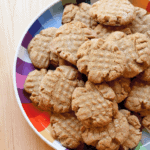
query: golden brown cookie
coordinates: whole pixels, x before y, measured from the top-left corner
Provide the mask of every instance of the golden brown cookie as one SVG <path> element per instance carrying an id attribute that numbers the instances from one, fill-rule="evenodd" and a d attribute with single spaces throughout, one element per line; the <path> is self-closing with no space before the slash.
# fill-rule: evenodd
<path id="1" fill-rule="evenodd" d="M 76 22 L 79 21 L 85 24 L 86 26 L 87 24 L 87 27 L 91 28 L 95 28 L 97 24 L 97 22 L 92 19 L 89 14 L 89 11 L 91 7 L 91 5 L 83 2 L 84 3 L 81 3 L 77 6 L 72 4 L 68 5 L 65 7 L 62 19 L 62 23 L 65 24 L 63 23 L 68 23 L 72 21 Z"/>
<path id="2" fill-rule="evenodd" d="M 24 88 L 26 92 L 31 94 L 30 98 L 32 102 L 36 104 L 37 106 L 39 103 L 39 89 L 41 82 L 41 81 L 45 75 L 46 75 L 47 71 L 46 69 L 41 69 L 40 71 L 36 70 L 33 71 L 29 73 L 26 79 L 24 84 Z"/>
<path id="3" fill-rule="evenodd" d="M 51 64 L 56 67 L 59 66 L 59 57 L 55 54 L 52 52 L 50 52 L 50 64 Z"/>
<path id="4" fill-rule="evenodd" d="M 99 24 L 94 28 L 94 32 L 95 30 L 99 38 L 106 39 L 112 32 L 119 31 L 123 32 L 128 35 L 132 33 L 130 29 L 131 28 L 121 27 L 123 26 L 119 27 L 106 26 L 104 25 Z"/>
<path id="5" fill-rule="evenodd" d="M 81 144 L 83 140 L 82 139 L 81 133 L 80 129 L 82 125 L 81 122 L 79 122 L 74 114 L 75 113 L 65 113 L 63 114 L 52 114 L 50 119 L 51 125 L 51 133 L 53 138 L 60 141 L 62 145 L 66 147 L 71 149 L 76 148 Z"/>
<path id="6" fill-rule="evenodd" d="M 126 65 L 125 70 L 123 76 L 126 78 L 131 78 L 137 75 L 145 70 L 150 64 L 150 42 L 148 38 L 143 34 L 139 33 L 132 34 L 130 35 L 126 35 L 125 33 L 121 32 L 113 32 L 107 39 L 108 45 L 116 46 L 121 51 L 126 55 Z"/>
<path id="7" fill-rule="evenodd" d="M 124 109 L 120 110 L 120 112 L 124 114 L 126 117 L 129 124 L 129 135 L 127 139 L 121 146 L 123 149 L 124 150 L 128 150 L 133 148 L 137 146 L 140 141 L 142 137 L 142 132 L 140 131 L 141 125 L 138 118 L 134 115 L 131 115 L 129 111 L 127 110 L 122 110 Z"/>
<path id="8" fill-rule="evenodd" d="M 77 63 L 77 67 L 80 72 L 85 74 L 88 76 L 88 80 L 94 83 L 100 83 L 104 81 L 110 81 L 114 80 L 122 75 L 125 69 L 126 63 L 126 58 L 123 52 L 118 49 L 119 48 L 114 45 L 112 47 L 111 41 L 110 41 L 106 43 L 104 40 L 100 39 L 93 39 L 84 43 L 78 50 L 77 55 L 78 59 Z"/>
<path id="9" fill-rule="evenodd" d="M 144 117 L 148 115 L 150 115 L 150 109 L 146 109 L 148 110 L 142 110 L 138 113 L 140 113 L 140 116 Z"/>
<path id="10" fill-rule="evenodd" d="M 75 16 L 74 21 L 78 21 L 82 22 L 87 25 L 87 27 L 91 28 L 95 28 L 97 24 L 97 22 L 93 20 L 89 14 L 89 11 L 91 7 L 92 6 L 86 3 L 80 3 L 79 6 L 79 12 L 78 10 Z"/>
<path id="11" fill-rule="evenodd" d="M 79 73 L 77 70 L 70 66 L 59 66 L 61 67 L 57 67 L 55 71 L 48 71 L 48 72 L 41 82 L 40 91 L 41 100 L 43 105 L 44 108 L 45 106 L 45 109 L 49 109 L 55 111 L 53 112 L 62 113 L 69 112 L 71 109 L 72 94 L 75 88 L 77 87 L 84 86 L 84 82 L 83 81 L 78 79 Z"/>
<path id="12" fill-rule="evenodd" d="M 113 118 L 112 122 L 110 122 L 107 126 L 100 128 L 82 128 L 82 135 L 83 141 L 88 145 L 96 146 L 97 150 L 115 150 L 119 148 L 120 144 L 123 144 L 124 142 L 127 138 L 129 134 L 129 125 L 126 118 L 122 113 L 118 112 L 116 116 Z"/>
<path id="13" fill-rule="evenodd" d="M 150 84 L 148 82 L 140 81 L 140 80 L 136 78 L 136 79 L 132 81 L 131 86 L 131 91 L 128 96 L 128 97 L 125 102 L 125 107 L 132 111 L 138 112 L 142 112 L 146 111 L 150 109 Z"/>
<path id="14" fill-rule="evenodd" d="M 105 83 L 99 85 L 95 85 L 92 83 L 88 81 L 87 81 L 85 85 L 85 87 L 80 87 L 75 89 L 73 93 L 72 100 L 72 110 L 76 112 L 75 113 L 77 117 L 82 123 L 84 126 L 88 128 L 93 127 L 102 127 L 106 125 L 112 121 L 113 113 L 113 102 L 110 101 L 113 101 L 115 98 L 115 94 L 113 90 Z"/>
<path id="15" fill-rule="evenodd" d="M 144 9 L 139 7 L 135 7 L 136 13 L 136 17 L 134 21 L 128 26 L 130 28 L 133 33 L 140 32 L 138 33 L 148 34 L 150 31 L 150 14 L 147 14 L 147 11 Z"/>
<path id="16" fill-rule="evenodd" d="M 79 7 L 73 4 L 70 4 L 66 6 L 63 13 L 62 20 L 62 24 L 69 23 L 74 20 L 75 16 L 77 12 L 78 10 L 79 12 Z"/>
<path id="17" fill-rule="evenodd" d="M 83 43 L 89 39 L 94 38 L 97 36 L 95 32 L 87 27 L 86 25 L 80 22 L 73 22 L 65 24 L 62 26 L 57 30 L 55 38 L 52 41 L 50 45 L 51 49 L 52 52 L 65 60 L 66 60 L 74 65 L 76 65 L 77 61 L 77 57 L 76 54 L 78 49 Z"/>
<path id="18" fill-rule="evenodd" d="M 150 115 L 148 115 L 144 117 L 142 121 L 142 125 L 149 130 L 150 130 Z"/>
<path id="19" fill-rule="evenodd" d="M 74 66 L 72 64 L 65 60 L 59 57 L 59 66 L 65 65 L 68 66 Z"/>
<path id="20" fill-rule="evenodd" d="M 118 103 L 120 103 L 127 97 L 131 90 L 130 86 L 131 80 L 126 78 L 121 77 L 121 78 L 114 80 L 110 82 L 108 82 L 109 86 L 112 88 L 116 95 L 115 101 Z"/>
<path id="21" fill-rule="evenodd" d="M 139 78 L 144 81 L 150 81 L 150 67 L 148 67 L 148 68 L 138 75 L 138 79 Z"/>
<path id="22" fill-rule="evenodd" d="M 93 4 L 91 9 L 90 10 L 90 14 L 92 18 L 96 21 L 97 21 L 101 24 L 109 25 L 114 26 L 126 25 L 130 23 L 134 20 L 136 15 L 134 6 L 127 0 L 99 0 L 99 1 Z"/>
<path id="23" fill-rule="evenodd" d="M 36 68 L 48 68 L 48 67 L 50 63 L 56 66 L 58 66 L 58 59 L 56 55 L 55 55 L 51 52 L 50 51 L 50 43 L 55 35 L 55 34 L 57 30 L 56 28 L 52 27 L 50 28 L 48 28 L 43 30 L 32 39 L 28 47 L 28 51 L 30 56 L 30 58 L 33 64 Z"/>

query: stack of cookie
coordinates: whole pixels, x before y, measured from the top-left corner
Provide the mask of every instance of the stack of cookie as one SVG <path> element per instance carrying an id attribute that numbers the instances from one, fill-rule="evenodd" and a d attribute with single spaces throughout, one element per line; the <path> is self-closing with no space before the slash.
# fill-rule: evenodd
<path id="1" fill-rule="evenodd" d="M 70 4 L 65 7 L 62 19 L 63 25 L 58 29 L 54 28 L 50 28 L 43 30 L 33 38 L 28 47 L 30 58 L 33 64 L 38 70 L 35 70 L 29 74 L 25 82 L 24 87 L 25 91 L 31 94 L 30 98 L 33 103 L 43 110 L 52 112 L 51 118 L 52 136 L 61 142 L 64 147 L 71 148 L 75 148 L 83 143 L 94 146 L 99 150 L 115 150 L 122 149 L 127 150 L 136 147 L 141 139 L 142 134 L 141 130 L 142 126 L 150 129 L 150 98 L 149 94 L 150 86 L 150 24 L 150 17 L 144 9 L 135 7 L 127 0 L 100 0 L 92 5 L 84 3 L 77 5 Z M 50 63 L 57 68 L 54 70 L 48 70 Z M 144 121 L 139 120 L 139 114 Z"/>

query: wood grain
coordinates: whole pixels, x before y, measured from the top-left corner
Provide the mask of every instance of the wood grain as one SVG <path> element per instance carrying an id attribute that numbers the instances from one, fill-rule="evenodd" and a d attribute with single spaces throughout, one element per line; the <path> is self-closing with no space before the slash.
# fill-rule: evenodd
<path id="1" fill-rule="evenodd" d="M 30 127 L 24 118 L 19 107 L 18 106 L 14 92 L 13 85 L 13 66 L 14 58 L 17 46 L 25 30 L 30 23 L 37 15 L 37 14 L 54 0 L 0 0 L 0 144 L 1 150 L 54 150 L 49 147 L 46 143 L 42 141 Z"/>

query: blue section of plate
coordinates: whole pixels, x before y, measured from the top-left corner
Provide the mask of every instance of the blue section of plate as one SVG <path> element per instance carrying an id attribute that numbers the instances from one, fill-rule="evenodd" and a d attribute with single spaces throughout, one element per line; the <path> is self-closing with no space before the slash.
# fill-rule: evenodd
<path id="1" fill-rule="evenodd" d="M 53 17 L 50 11 L 48 10 L 42 14 L 38 19 L 41 24 L 41 25 L 46 24 L 44 23 L 50 19 L 53 19 Z"/>
<path id="2" fill-rule="evenodd" d="M 30 28 L 29 31 L 30 34 L 34 37 L 37 32 L 42 26 L 39 21 L 38 19 L 37 19 Z"/>

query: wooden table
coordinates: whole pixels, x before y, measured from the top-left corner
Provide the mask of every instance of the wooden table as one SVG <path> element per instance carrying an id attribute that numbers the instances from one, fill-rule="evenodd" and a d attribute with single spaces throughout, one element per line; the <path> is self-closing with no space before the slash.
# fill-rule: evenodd
<path id="1" fill-rule="evenodd" d="M 37 15 L 40 11 L 54 0 L 0 0 L 0 149 L 3 150 L 54 150 L 49 147 L 46 143 L 42 141 L 30 127 L 23 116 L 19 107 L 18 106 L 14 92 L 13 85 L 13 65 L 16 49 L 22 35 L 29 24 Z"/>

